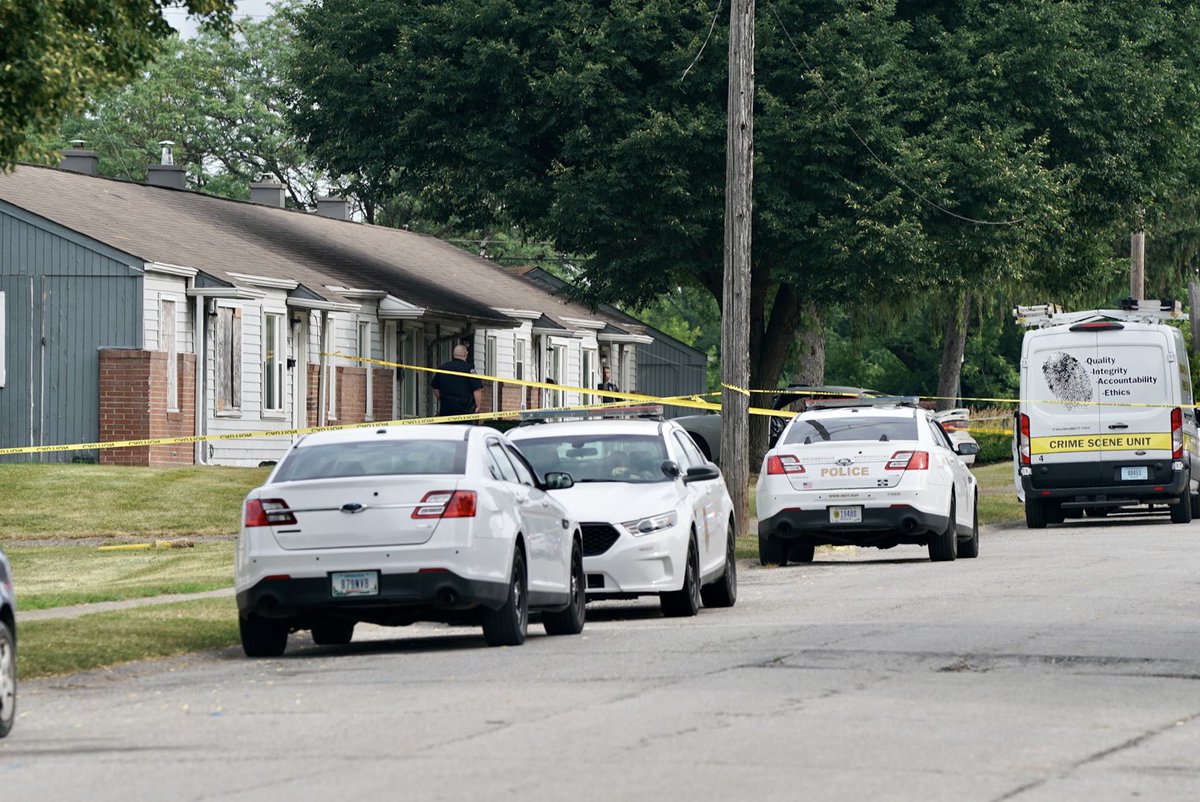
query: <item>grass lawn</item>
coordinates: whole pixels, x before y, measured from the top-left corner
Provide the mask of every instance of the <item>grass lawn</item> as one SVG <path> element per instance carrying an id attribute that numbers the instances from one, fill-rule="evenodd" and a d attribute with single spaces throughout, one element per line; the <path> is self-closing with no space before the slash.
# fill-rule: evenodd
<path id="1" fill-rule="evenodd" d="M 231 536 L 238 531 L 241 502 L 246 493 L 265 479 L 270 469 L 214 467 L 172 468 L 147 468 L 67 464 L 0 464 L 0 486 L 4 492 L 0 505 L 0 545 L 12 540 L 134 536 L 143 537 L 222 534 Z"/>
<path id="2" fill-rule="evenodd" d="M 231 587 L 233 579 L 233 555 L 235 543 L 231 541 L 201 542 L 193 548 L 158 548 L 135 551 L 99 551 L 94 546 L 79 544 L 56 546 L 9 546 L 6 551 L 12 563 L 20 610 L 31 610 L 93 602 L 111 601 L 173 593 L 190 593 Z"/>
<path id="3" fill-rule="evenodd" d="M 21 622 L 18 615 L 19 673 L 22 679 L 88 670 L 136 660 L 165 657 L 228 646 L 239 642 L 236 606 L 232 598 L 217 598 L 135 608 L 124 611 L 89 615 L 74 619 Z"/>

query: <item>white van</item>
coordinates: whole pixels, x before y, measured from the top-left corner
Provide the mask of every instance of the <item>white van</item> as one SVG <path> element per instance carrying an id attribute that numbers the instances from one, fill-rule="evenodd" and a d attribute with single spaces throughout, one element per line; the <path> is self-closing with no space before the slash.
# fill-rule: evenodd
<path id="1" fill-rule="evenodd" d="M 1020 398 L 1016 424 L 1018 489 L 1023 495 L 1028 528 L 1038 528 L 1084 514 L 1102 516 L 1115 509 L 1146 505 L 1169 510 L 1173 523 L 1188 523 L 1200 514 L 1200 454 L 1197 450 L 1197 427 L 1188 354 L 1180 330 L 1164 321 L 1184 318 L 1175 302 L 1122 302 L 1123 309 L 1065 313 L 1044 307 L 1016 309 L 1018 321 L 1035 327 L 1024 335 L 1020 372 Z"/>

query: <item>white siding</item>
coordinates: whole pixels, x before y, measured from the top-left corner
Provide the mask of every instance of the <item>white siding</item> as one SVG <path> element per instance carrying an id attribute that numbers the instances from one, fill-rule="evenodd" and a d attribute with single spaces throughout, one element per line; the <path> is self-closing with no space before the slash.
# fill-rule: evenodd
<path id="1" fill-rule="evenodd" d="M 177 317 L 175 322 L 176 330 L 176 348 L 178 353 L 193 353 L 195 349 L 191 322 L 194 310 L 194 301 L 186 296 L 187 279 L 181 277 L 149 272 L 145 274 L 143 295 L 144 347 L 148 350 L 161 350 L 161 339 L 159 335 L 161 300 L 172 300 L 176 301 Z"/>

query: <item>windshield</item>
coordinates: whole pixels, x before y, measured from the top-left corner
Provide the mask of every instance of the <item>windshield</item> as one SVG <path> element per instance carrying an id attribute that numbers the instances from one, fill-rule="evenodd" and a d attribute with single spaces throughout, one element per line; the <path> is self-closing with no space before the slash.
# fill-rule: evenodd
<path id="1" fill-rule="evenodd" d="M 613 434 L 605 435 L 519 439 L 517 446 L 526 456 L 540 475 L 555 471 L 569 472 L 576 483 L 587 482 L 621 482 L 640 483 L 668 481 L 660 466 L 668 458 L 663 440 L 657 436 Z"/>
<path id="2" fill-rule="evenodd" d="M 818 419 L 796 419 L 788 430 L 783 444 L 804 445 L 826 442 L 914 440 L 918 437 L 916 420 L 912 417 L 881 418 L 875 417 L 848 416 L 844 417 L 822 417 Z"/>
<path id="3" fill-rule="evenodd" d="M 349 442 L 296 448 L 291 451 L 281 465 L 273 481 L 278 482 L 357 476 L 443 474 L 462 474 L 465 469 L 466 442 L 462 440 L 422 440 Z"/>

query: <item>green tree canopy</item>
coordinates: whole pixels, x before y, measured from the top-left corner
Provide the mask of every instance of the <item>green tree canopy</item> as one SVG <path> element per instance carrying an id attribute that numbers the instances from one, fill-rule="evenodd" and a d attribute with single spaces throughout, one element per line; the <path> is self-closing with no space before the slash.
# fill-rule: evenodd
<path id="1" fill-rule="evenodd" d="M 126 84 L 155 54 L 159 43 L 172 33 L 162 14 L 165 8 L 183 7 L 213 28 L 228 31 L 235 0 L 19 0 L 0 2 L 0 169 L 21 156 L 44 156 L 25 147 L 30 137 L 56 129 L 64 115 L 82 109 L 92 92 Z"/>

